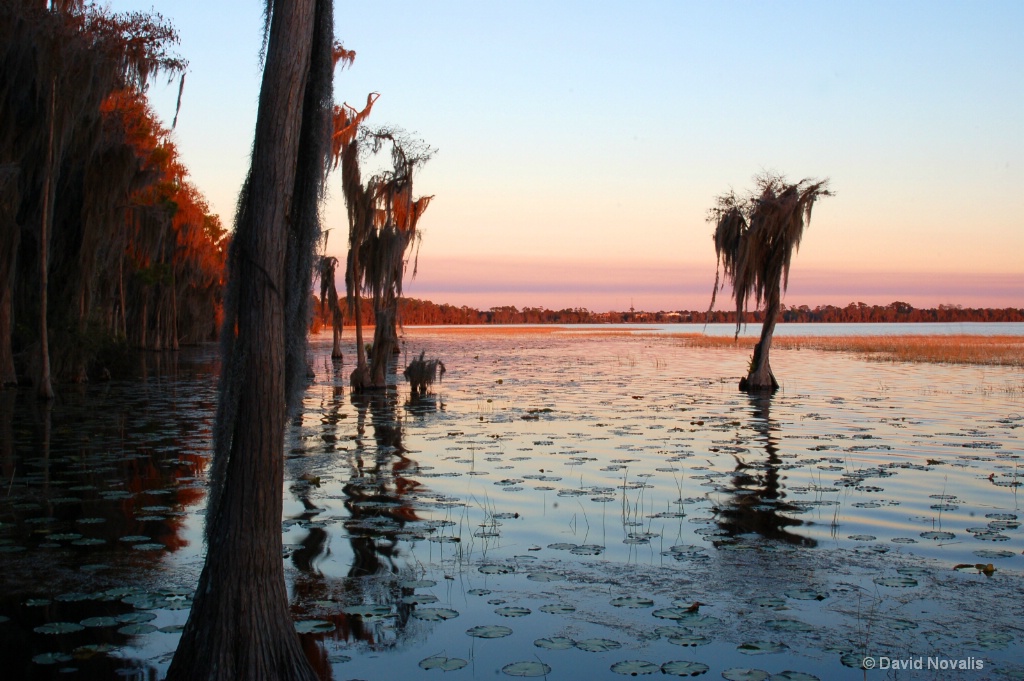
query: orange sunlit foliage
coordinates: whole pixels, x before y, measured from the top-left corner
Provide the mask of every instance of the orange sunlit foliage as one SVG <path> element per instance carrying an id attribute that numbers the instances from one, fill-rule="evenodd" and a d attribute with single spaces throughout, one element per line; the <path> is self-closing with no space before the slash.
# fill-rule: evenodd
<path id="1" fill-rule="evenodd" d="M 122 133 L 121 143 L 132 151 L 137 164 L 136 178 L 126 201 L 124 259 L 128 281 L 120 284 L 132 288 L 133 308 L 126 302 L 125 315 L 136 316 L 133 324 L 125 323 L 125 333 L 137 346 L 175 348 L 180 343 L 192 343 L 213 339 L 222 318 L 221 293 L 224 282 L 226 251 L 226 233 L 217 215 L 211 215 L 205 198 L 191 182 L 175 147 L 142 96 L 133 90 L 120 90 L 111 94 L 103 103 L 102 112 L 108 128 Z"/>

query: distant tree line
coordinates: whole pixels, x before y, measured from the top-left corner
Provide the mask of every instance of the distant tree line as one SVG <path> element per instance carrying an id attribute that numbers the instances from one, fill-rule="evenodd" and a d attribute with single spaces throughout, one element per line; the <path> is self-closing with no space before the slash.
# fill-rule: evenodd
<path id="1" fill-rule="evenodd" d="M 538 307 L 500 306 L 484 310 L 403 297 L 399 303 L 399 323 L 406 325 L 521 324 L 682 323 L 736 323 L 736 311 L 633 311 L 592 312 L 584 308 L 569 308 L 554 310 Z M 781 305 L 781 321 L 788 323 L 834 323 L 961 322 L 1024 322 L 1024 308 L 967 308 L 957 305 L 941 305 L 936 308 L 915 308 L 908 303 L 896 301 L 887 305 L 868 305 L 858 302 L 842 307 L 827 305 L 814 307 Z M 318 312 L 313 321 L 313 332 L 330 326 L 330 313 L 323 315 Z M 762 323 L 763 311 L 747 311 L 746 318 L 749 323 Z M 364 300 L 364 319 L 373 324 L 372 306 Z"/>
<path id="2" fill-rule="evenodd" d="M 187 64 L 168 50 L 178 41 L 175 31 L 160 15 L 144 13 L 115 14 L 89 3 L 6 0 L 0 4 L 0 208 L 0 383 L 31 379 L 42 397 L 52 396 L 51 381 L 77 381 L 105 367 L 96 357 L 125 348 L 169 349 L 214 338 L 219 325 L 226 234 L 201 194 L 191 183 L 173 143 L 144 98 L 148 81 L 159 74 L 179 76 Z"/>

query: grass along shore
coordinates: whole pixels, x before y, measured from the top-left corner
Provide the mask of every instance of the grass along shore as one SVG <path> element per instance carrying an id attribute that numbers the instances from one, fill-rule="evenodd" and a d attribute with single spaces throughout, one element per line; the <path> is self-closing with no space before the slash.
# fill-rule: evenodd
<path id="1" fill-rule="evenodd" d="M 1024 336 L 1004 335 L 983 336 L 967 334 L 943 335 L 912 335 L 774 336 L 772 349 L 814 350 L 836 352 L 853 352 L 871 360 L 883 361 L 1024 367 Z M 575 327 L 571 329 L 553 324 L 522 327 L 511 327 L 502 325 L 472 326 L 425 326 L 407 327 L 407 331 L 414 335 L 471 334 L 482 335 L 570 333 L 576 335 L 622 335 L 639 336 L 646 335 L 643 330 L 618 328 L 598 325 L 588 328 Z M 746 348 L 752 351 L 756 337 L 711 336 L 697 333 L 675 334 L 649 334 L 659 338 L 670 338 L 689 347 L 712 348 Z"/>
<path id="2" fill-rule="evenodd" d="M 958 335 L 840 336 L 775 336 L 772 343 L 773 349 L 813 350 L 857 353 L 870 360 L 1023 367 L 1024 363 L 1024 336 L 982 336 L 962 334 Z M 734 340 L 730 337 L 719 337 L 696 334 L 674 336 L 688 347 L 743 347 L 752 349 L 758 338 L 744 337 Z"/>

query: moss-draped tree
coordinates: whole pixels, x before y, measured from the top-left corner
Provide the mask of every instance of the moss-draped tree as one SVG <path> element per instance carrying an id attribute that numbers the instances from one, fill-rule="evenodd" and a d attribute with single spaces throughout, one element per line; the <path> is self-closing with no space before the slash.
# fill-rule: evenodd
<path id="1" fill-rule="evenodd" d="M 330 154 L 333 59 L 333 9 L 331 0 L 267 0 L 268 35 L 250 170 L 240 195 L 230 256 L 223 332 L 223 363 L 206 522 L 207 553 L 192 609 L 168 673 L 170 680 L 220 679 L 314 680 L 315 676 L 301 649 L 290 615 L 282 561 L 283 457 L 286 406 L 296 404 L 305 380 L 310 280 L 320 227 L 318 216 Z"/>
<path id="2" fill-rule="evenodd" d="M 740 391 L 775 391 L 779 385 L 770 367 L 769 356 L 773 333 L 780 311 L 782 294 L 788 286 L 789 270 L 793 254 L 798 250 L 805 229 L 810 223 L 812 209 L 817 199 L 832 195 L 827 180 L 805 179 L 790 185 L 782 175 L 767 173 L 755 177 L 755 191 L 746 197 L 739 197 L 731 191 L 718 197 L 716 206 L 709 211 L 708 221 L 715 223 L 714 242 L 718 262 L 711 304 L 712 309 L 718 292 L 728 280 L 732 285 L 737 314 L 737 337 L 744 320 L 744 315 L 752 295 L 757 306 L 764 305 L 763 325 L 759 341 L 755 347 L 748 375 L 740 380 Z"/>

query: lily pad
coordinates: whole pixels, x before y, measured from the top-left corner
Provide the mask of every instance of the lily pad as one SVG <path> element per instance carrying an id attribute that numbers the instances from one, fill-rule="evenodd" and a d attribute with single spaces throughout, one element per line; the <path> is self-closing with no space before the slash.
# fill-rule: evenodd
<path id="1" fill-rule="evenodd" d="M 706 673 L 709 669 L 708 665 L 699 662 L 683 661 L 673 661 L 665 663 L 661 667 L 662 673 L 674 676 L 698 676 Z"/>
<path id="2" fill-rule="evenodd" d="M 784 671 L 777 674 L 772 675 L 771 681 L 820 681 L 819 677 L 807 673 L 795 671 Z"/>
<path id="3" fill-rule="evenodd" d="M 797 620 L 787 619 L 773 620 L 766 623 L 768 627 L 778 631 L 797 633 L 806 633 L 814 630 L 813 626 Z"/>
<path id="4" fill-rule="evenodd" d="M 565 581 L 565 576 L 551 571 L 540 571 L 527 574 L 527 579 L 538 582 L 544 582 Z"/>
<path id="5" fill-rule="evenodd" d="M 508 574 L 514 572 L 513 568 L 506 566 L 491 564 L 483 565 L 478 568 L 478 572 L 485 574 Z"/>
<path id="6" fill-rule="evenodd" d="M 628 660 L 615 663 L 611 667 L 611 671 L 619 674 L 632 676 L 652 674 L 661 671 L 661 667 L 653 663 L 641 660 Z"/>
<path id="7" fill-rule="evenodd" d="M 459 616 L 458 611 L 447 608 L 419 608 L 412 611 L 412 617 L 427 621 L 441 621 L 455 618 Z"/>
<path id="8" fill-rule="evenodd" d="M 126 625 L 118 629 L 118 633 L 125 635 L 143 635 L 158 631 L 156 626 L 146 623 L 135 623 Z"/>
<path id="9" fill-rule="evenodd" d="M 547 604 L 539 607 L 539 611 L 550 614 L 568 614 L 576 611 L 576 607 L 566 604 Z"/>
<path id="10" fill-rule="evenodd" d="M 770 674 L 763 670 L 751 668 L 731 668 L 722 672 L 722 676 L 729 681 L 763 681 L 769 678 Z"/>
<path id="11" fill-rule="evenodd" d="M 495 613 L 504 617 L 522 617 L 530 614 L 531 610 L 528 608 L 517 606 L 509 606 L 496 609 Z"/>
<path id="12" fill-rule="evenodd" d="M 506 637 L 513 633 L 511 628 L 498 625 L 481 625 L 469 629 L 465 632 L 471 637 L 489 639 Z"/>
<path id="13" fill-rule="evenodd" d="M 874 584 L 881 586 L 896 588 L 903 588 L 914 587 L 918 585 L 917 580 L 907 576 L 900 576 L 898 577 L 877 577 L 873 579 Z"/>
<path id="14" fill-rule="evenodd" d="M 687 634 L 680 636 L 674 636 L 667 639 L 669 643 L 685 647 L 694 647 L 709 644 L 712 640 L 700 634 Z"/>
<path id="15" fill-rule="evenodd" d="M 71 661 L 73 657 L 64 653 L 54 652 L 35 655 L 32 657 L 32 661 L 37 664 L 44 665 L 49 665 Z"/>
<path id="16" fill-rule="evenodd" d="M 653 599 L 635 596 L 628 596 L 626 597 L 619 597 L 611 600 L 610 603 L 612 606 L 624 608 L 642 608 L 653 607 L 654 603 Z"/>
<path id="17" fill-rule="evenodd" d="M 85 627 L 79 624 L 67 622 L 52 622 L 34 628 L 35 632 L 43 634 L 59 634 L 72 633 L 82 631 Z"/>
<path id="18" fill-rule="evenodd" d="M 449 658 L 441 656 L 432 656 L 419 661 L 419 667 L 425 670 L 435 669 L 439 669 L 443 671 L 452 671 L 460 669 L 467 666 L 468 661 L 460 658 Z"/>
<path id="19" fill-rule="evenodd" d="M 341 608 L 342 613 L 363 618 L 386 617 L 392 614 L 392 609 L 388 606 L 376 605 L 354 605 Z"/>
<path id="20" fill-rule="evenodd" d="M 547 675 L 551 672 L 551 667 L 546 664 L 535 661 L 523 661 L 509 664 L 502 667 L 502 672 L 510 676 L 523 677 L 539 677 Z"/>
<path id="21" fill-rule="evenodd" d="M 574 644 L 576 648 L 589 652 L 604 652 L 621 648 L 622 644 L 614 640 L 599 638 L 591 638 L 577 641 Z"/>
<path id="22" fill-rule="evenodd" d="M 937 540 L 947 540 L 955 538 L 955 534 L 950 532 L 940 531 L 929 531 L 921 533 L 919 536 L 926 539 Z"/>
<path id="23" fill-rule="evenodd" d="M 336 625 L 332 622 L 320 620 L 303 620 L 295 623 L 296 632 L 300 634 L 315 634 L 326 633 L 336 630 Z"/>
<path id="24" fill-rule="evenodd" d="M 117 618 L 106 616 L 98 616 L 81 620 L 80 623 L 83 627 L 92 628 L 115 626 L 122 624 Z"/>
<path id="25" fill-rule="evenodd" d="M 566 637 L 550 637 L 535 640 L 534 645 L 538 647 L 550 650 L 564 650 L 572 648 L 576 645 L 573 639 Z"/>
<path id="26" fill-rule="evenodd" d="M 789 648 L 785 644 L 769 641 L 751 641 L 739 645 L 737 649 L 742 653 L 751 655 L 758 654 L 772 654 L 781 652 Z"/>

